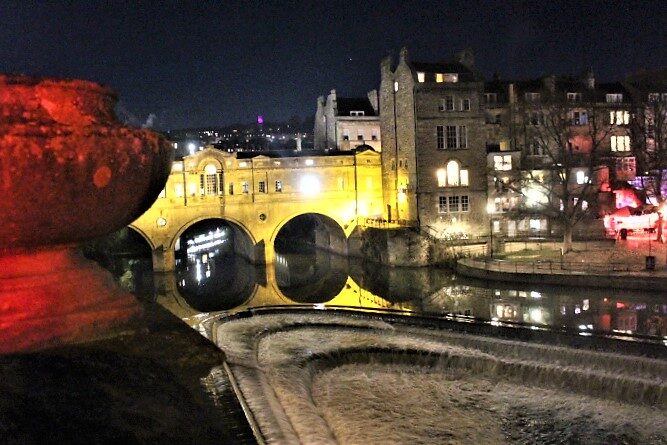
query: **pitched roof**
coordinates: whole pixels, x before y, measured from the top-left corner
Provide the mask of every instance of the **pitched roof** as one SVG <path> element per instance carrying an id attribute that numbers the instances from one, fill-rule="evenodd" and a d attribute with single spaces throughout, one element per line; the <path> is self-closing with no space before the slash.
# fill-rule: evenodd
<path id="1" fill-rule="evenodd" d="M 371 104 L 368 98 L 348 98 L 338 97 L 336 103 L 337 101 L 337 116 L 350 116 L 350 111 L 363 111 L 365 116 L 376 116 L 376 113 Z"/>

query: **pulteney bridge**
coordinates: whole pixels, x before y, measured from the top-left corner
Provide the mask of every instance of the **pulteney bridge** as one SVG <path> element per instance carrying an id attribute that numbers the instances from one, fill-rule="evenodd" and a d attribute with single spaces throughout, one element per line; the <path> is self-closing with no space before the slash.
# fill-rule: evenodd
<path id="1" fill-rule="evenodd" d="M 260 154 L 228 153 L 209 148 L 175 162 L 164 190 L 151 208 L 129 226 L 147 239 L 153 253 L 153 266 L 155 271 L 169 271 L 175 268 L 175 252 L 182 234 L 195 223 L 207 220 L 224 220 L 232 229 L 235 252 L 257 264 L 272 263 L 275 257 L 274 245 L 279 232 L 287 223 L 302 215 L 308 215 L 317 221 L 316 237 L 318 245 L 324 245 L 335 252 L 346 253 L 347 239 L 362 218 L 380 218 L 382 214 L 382 180 L 380 154 L 369 148 L 333 154 L 303 154 L 281 157 L 273 153 Z"/>

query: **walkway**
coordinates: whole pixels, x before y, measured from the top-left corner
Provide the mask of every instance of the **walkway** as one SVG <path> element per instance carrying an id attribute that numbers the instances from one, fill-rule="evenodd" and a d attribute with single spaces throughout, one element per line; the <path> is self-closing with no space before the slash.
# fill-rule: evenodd
<path id="1" fill-rule="evenodd" d="M 511 254 L 508 259 L 474 258 L 465 258 L 458 261 L 457 272 L 470 277 L 503 281 L 518 281 L 534 283 L 559 285 L 633 289 L 655 291 L 667 291 L 667 245 L 653 241 L 649 242 L 648 235 L 640 235 L 624 240 L 618 240 L 613 247 L 571 252 L 562 257 L 542 255 L 540 251 L 535 251 L 534 260 L 525 257 L 519 260 L 512 260 Z M 655 262 L 653 270 L 649 270 L 647 256 L 652 256 Z"/>

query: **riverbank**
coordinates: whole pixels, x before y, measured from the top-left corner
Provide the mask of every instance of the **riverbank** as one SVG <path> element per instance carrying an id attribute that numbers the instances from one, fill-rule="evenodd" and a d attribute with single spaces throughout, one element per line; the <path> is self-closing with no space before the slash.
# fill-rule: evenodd
<path id="1" fill-rule="evenodd" d="M 651 240 L 648 234 L 632 236 L 625 240 L 617 240 L 613 243 L 592 243 L 588 245 L 580 244 L 573 250 L 563 255 L 560 250 L 553 247 L 517 250 L 505 253 L 497 253 L 492 257 L 464 258 L 457 261 L 456 272 L 465 276 L 490 280 L 548 284 L 564 284 L 576 286 L 633 289 L 649 291 L 667 291 L 667 245 Z"/>

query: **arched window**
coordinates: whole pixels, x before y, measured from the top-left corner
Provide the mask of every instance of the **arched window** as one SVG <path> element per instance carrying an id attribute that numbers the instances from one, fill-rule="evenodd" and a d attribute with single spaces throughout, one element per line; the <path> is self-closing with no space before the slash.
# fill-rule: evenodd
<path id="1" fill-rule="evenodd" d="M 209 163 L 204 168 L 204 174 L 200 175 L 200 189 L 201 195 L 208 195 L 206 196 L 222 194 L 223 187 L 222 186 L 222 173 L 219 173 L 215 164 Z"/>
<path id="2" fill-rule="evenodd" d="M 438 187 L 449 187 L 468 186 L 469 182 L 468 169 L 461 169 L 458 161 L 454 160 L 451 160 L 447 163 L 446 168 L 441 168 L 435 171 L 438 184 Z"/>

